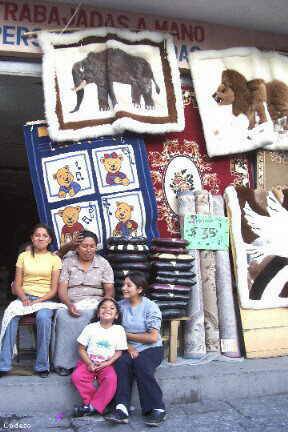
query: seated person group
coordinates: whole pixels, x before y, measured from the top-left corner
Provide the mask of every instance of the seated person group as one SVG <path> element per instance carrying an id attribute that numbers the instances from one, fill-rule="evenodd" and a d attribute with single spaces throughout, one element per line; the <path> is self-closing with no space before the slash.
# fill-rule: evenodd
<path id="1" fill-rule="evenodd" d="M 72 381 L 82 400 L 82 404 L 74 408 L 74 416 L 99 414 L 104 415 L 106 420 L 113 423 L 128 423 L 132 383 L 136 379 L 144 422 L 150 426 L 157 426 L 164 421 L 166 413 L 161 389 L 154 376 L 156 370 L 163 358 L 163 350 L 160 330 L 162 317 L 158 306 L 144 295 L 148 286 L 145 274 L 136 271 L 128 273 L 124 280 L 122 290 L 122 299 L 116 303 L 114 299 L 114 278 L 113 271 L 108 261 L 97 253 L 97 237 L 92 231 L 82 231 L 73 243 L 69 252 L 64 248 L 57 253 L 52 253 L 49 248 L 53 241 L 53 234 L 50 228 L 43 224 L 38 224 L 32 229 L 31 240 L 24 252 L 20 253 L 17 260 L 15 278 L 11 288 L 17 299 L 9 305 L 4 314 L 0 339 L 0 377 L 7 375 L 11 369 L 15 342 L 20 318 L 26 313 L 34 312 L 37 329 L 35 371 L 41 378 L 47 378 L 51 370 L 62 376 L 71 375 Z M 108 413 L 107 405 L 115 407 Z M 93 385 L 93 380 L 97 380 L 98 386 Z"/>

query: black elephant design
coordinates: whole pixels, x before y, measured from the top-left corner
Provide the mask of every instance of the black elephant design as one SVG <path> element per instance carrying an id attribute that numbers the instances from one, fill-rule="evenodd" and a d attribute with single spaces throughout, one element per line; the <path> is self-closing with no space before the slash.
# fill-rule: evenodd
<path id="1" fill-rule="evenodd" d="M 160 90 L 156 82 L 150 65 L 148 61 L 138 56 L 131 55 L 120 49 L 109 48 L 101 52 L 90 52 L 84 60 L 77 62 L 73 65 L 72 72 L 74 83 L 74 89 L 77 95 L 77 102 L 75 108 L 71 111 L 72 113 L 78 111 L 83 100 L 84 94 L 84 89 L 87 84 L 93 83 L 97 85 L 98 89 L 98 98 L 99 108 L 101 111 L 110 109 L 108 98 L 109 97 L 114 108 L 117 102 L 113 87 L 113 82 L 116 82 L 131 85 L 131 97 L 133 105 L 140 108 L 141 96 L 143 97 L 146 109 L 153 109 L 155 106 L 152 94 L 152 81 L 154 83 L 157 94 L 159 94 Z"/>

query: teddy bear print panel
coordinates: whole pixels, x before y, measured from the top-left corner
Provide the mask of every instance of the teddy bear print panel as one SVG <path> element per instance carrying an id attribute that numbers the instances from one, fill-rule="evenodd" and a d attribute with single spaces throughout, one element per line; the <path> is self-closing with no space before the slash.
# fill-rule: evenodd
<path id="1" fill-rule="evenodd" d="M 207 151 L 210 157 L 250 151 L 259 148 L 264 148 L 268 150 L 288 150 L 288 57 L 275 52 L 262 52 L 255 48 L 230 48 L 226 50 L 193 52 L 189 56 L 189 62 L 206 141 Z"/>
<path id="2" fill-rule="evenodd" d="M 96 233 L 99 239 L 99 248 L 105 247 L 107 237 L 116 236 L 143 236 L 149 239 L 155 237 L 158 233 L 156 226 L 157 213 L 155 196 L 150 175 L 145 144 L 141 138 L 133 136 L 105 137 L 88 141 L 81 141 L 77 143 L 66 142 L 62 145 L 52 142 L 48 135 L 42 137 L 39 131 L 47 126 L 38 122 L 33 124 L 24 125 L 25 141 L 34 192 L 40 220 L 53 227 L 56 235 L 58 247 L 74 238 L 77 232 L 87 229 Z"/>
<path id="3" fill-rule="evenodd" d="M 40 33 L 38 39 L 44 54 L 43 61 L 43 79 L 46 113 L 50 135 L 55 141 L 75 140 L 110 135 L 121 134 L 126 130 L 138 133 L 161 133 L 184 130 L 184 121 L 179 70 L 172 36 L 168 34 L 153 32 L 134 32 L 112 28 L 101 28 L 74 32 L 69 34 L 55 34 L 44 31 Z"/>

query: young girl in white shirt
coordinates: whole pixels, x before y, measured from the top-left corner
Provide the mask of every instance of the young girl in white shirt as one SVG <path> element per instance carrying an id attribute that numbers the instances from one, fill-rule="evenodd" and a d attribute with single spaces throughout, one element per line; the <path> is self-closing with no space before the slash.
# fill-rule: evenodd
<path id="1" fill-rule="evenodd" d="M 117 376 L 112 365 L 122 354 L 122 350 L 127 350 L 127 341 L 125 332 L 123 326 L 115 324 L 120 317 L 120 310 L 116 301 L 110 298 L 105 298 L 99 303 L 94 317 L 92 318 L 91 323 L 86 326 L 78 338 L 80 359 L 72 375 L 72 381 L 79 392 L 83 402 L 83 405 L 75 407 L 74 416 L 79 417 L 86 415 L 98 414 L 103 414 L 106 407 L 113 398 L 115 394 L 117 386 Z M 98 386 L 97 390 L 93 383 L 97 378 Z"/>

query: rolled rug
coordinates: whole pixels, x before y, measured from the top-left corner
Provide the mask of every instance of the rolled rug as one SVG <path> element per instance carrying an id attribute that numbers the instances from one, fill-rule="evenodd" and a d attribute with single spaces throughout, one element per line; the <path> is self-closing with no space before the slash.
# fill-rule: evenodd
<path id="1" fill-rule="evenodd" d="M 149 271 L 150 269 L 150 264 L 145 262 L 139 262 L 131 263 L 133 262 L 128 262 L 126 263 L 112 263 L 113 272 L 114 271 L 124 270 L 129 271 Z"/>
<path id="2" fill-rule="evenodd" d="M 157 292 L 162 292 L 181 293 L 189 293 L 191 290 L 191 288 L 187 286 L 181 285 L 164 284 L 160 284 L 152 283 L 149 288 L 152 293 L 152 291 Z"/>
<path id="3" fill-rule="evenodd" d="M 195 277 L 195 273 L 192 271 L 177 271 L 161 270 L 157 272 L 157 276 L 161 277 L 178 278 L 176 277 L 183 278 L 192 279 Z"/>
<path id="4" fill-rule="evenodd" d="M 151 260 L 169 261 L 172 262 L 176 261 L 176 263 L 181 262 L 179 263 L 183 262 L 185 263 L 194 261 L 194 259 L 191 255 L 187 254 L 180 254 L 162 253 L 158 253 L 154 254 L 151 254 L 150 257 Z"/>
<path id="5" fill-rule="evenodd" d="M 220 352 L 220 346 L 219 325 L 217 301 L 216 286 L 216 263 L 215 252 L 208 250 L 200 250 L 200 263 L 202 283 L 203 296 L 204 314 L 205 334 L 206 348 L 207 352 Z M 196 191 L 196 213 L 207 215 L 212 214 L 213 210 L 212 195 L 205 190 L 200 191 Z"/>
<path id="6" fill-rule="evenodd" d="M 230 257 L 229 256 L 229 251 L 220 251 L 216 251 L 216 286 L 219 315 L 220 347 L 223 354 L 228 357 L 237 358 L 241 357 L 239 338 L 233 293 L 232 282 Z M 224 216 L 224 201 L 222 195 L 215 195 L 213 198 L 213 202 L 214 214 L 218 216 Z"/>
<path id="7" fill-rule="evenodd" d="M 114 267 L 113 265 L 114 278 L 116 279 L 123 280 L 123 282 L 125 278 L 130 271 L 133 271 L 133 269 L 116 269 L 115 265 Z M 146 276 L 147 277 L 149 277 L 150 273 L 150 269 L 149 268 L 147 269 L 143 269 L 139 271 L 143 272 Z"/>
<path id="8" fill-rule="evenodd" d="M 159 307 L 161 311 L 164 309 L 171 309 L 173 308 L 182 309 L 186 310 L 187 306 L 187 302 L 182 300 L 183 301 L 179 300 L 171 299 L 169 300 L 163 301 L 165 300 L 159 301 L 160 300 L 155 300 L 155 302 Z"/>
<path id="9" fill-rule="evenodd" d="M 165 319 L 181 318 L 186 316 L 186 308 L 180 309 L 173 308 L 169 309 L 165 309 L 161 311 L 162 315 L 162 318 Z"/>
<path id="10" fill-rule="evenodd" d="M 180 248 L 178 247 L 182 248 L 186 247 L 188 245 L 188 241 L 184 240 L 185 239 L 167 238 L 153 238 L 151 242 L 152 247 L 156 246 L 165 247 L 169 247 L 176 248 L 174 247 Z"/>
<path id="11" fill-rule="evenodd" d="M 107 239 L 107 245 L 121 245 L 132 244 L 143 245 L 147 245 L 147 238 L 143 237 L 111 237 Z"/>
<path id="12" fill-rule="evenodd" d="M 189 253 L 195 257 L 193 269 L 195 273 L 195 284 L 190 292 L 190 299 L 188 303 L 187 316 L 191 319 L 184 322 L 184 358 L 189 359 L 196 359 L 204 357 L 206 353 L 204 317 L 202 286 L 201 272 L 200 267 L 200 255 L 198 250 L 189 250 Z M 186 192 L 180 192 L 177 196 L 178 212 L 180 224 L 180 228 L 183 236 L 184 230 L 184 216 L 187 214 L 196 214 L 195 205 L 195 195 L 194 191 L 188 191 Z"/>
<path id="13" fill-rule="evenodd" d="M 108 253 L 116 253 L 121 254 L 121 253 L 125 254 L 129 253 L 138 254 L 148 254 L 149 252 L 149 247 L 145 244 L 134 244 L 128 243 L 126 244 L 112 244 L 107 246 Z"/>
<path id="14" fill-rule="evenodd" d="M 181 254 L 188 254 L 189 252 L 189 250 L 183 247 L 175 248 L 177 247 L 167 247 L 153 246 L 152 248 L 151 246 L 150 252 L 151 254 L 162 253 Z"/>
<path id="15" fill-rule="evenodd" d="M 148 264 L 148 259 L 146 255 L 138 254 L 132 254 L 134 253 L 126 254 L 120 254 L 116 253 L 112 254 L 110 252 L 107 256 L 108 261 L 109 261 L 113 263 L 128 263 L 141 262 L 145 263 L 146 261 Z"/>
<path id="16" fill-rule="evenodd" d="M 156 260 L 158 261 L 153 261 L 153 263 L 152 264 L 156 271 L 161 271 L 165 270 L 174 271 L 189 271 L 193 266 L 192 267 L 192 263 L 189 262 L 187 263 L 175 261 L 160 261 Z"/>
<path id="17" fill-rule="evenodd" d="M 149 297 L 154 300 L 162 301 L 167 300 L 183 300 L 188 301 L 190 297 L 189 293 L 185 294 L 186 293 L 168 292 L 157 292 L 154 291 L 150 293 Z"/>
<path id="18" fill-rule="evenodd" d="M 195 278 L 188 279 L 182 278 L 177 276 L 173 278 L 173 277 L 170 278 L 166 277 L 162 277 L 157 275 L 155 279 L 156 284 L 157 283 L 164 284 L 169 284 L 186 285 L 191 287 L 196 284 L 196 281 L 192 279 L 194 279 Z"/>

